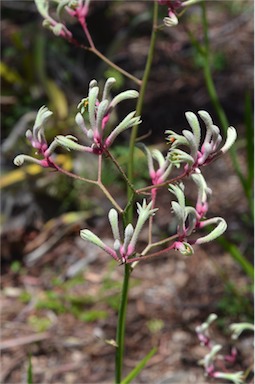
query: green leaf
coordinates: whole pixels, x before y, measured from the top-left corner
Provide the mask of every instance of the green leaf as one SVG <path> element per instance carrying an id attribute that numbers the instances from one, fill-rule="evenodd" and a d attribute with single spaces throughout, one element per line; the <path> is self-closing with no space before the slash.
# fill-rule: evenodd
<path id="1" fill-rule="evenodd" d="M 128 376 L 121 381 L 121 384 L 127 384 L 131 382 L 141 371 L 154 354 L 157 352 L 157 348 L 154 347 L 145 357 L 142 361 L 138 363 L 136 367 L 130 372 Z"/>
<path id="2" fill-rule="evenodd" d="M 28 360 L 27 378 L 27 384 L 33 384 L 32 371 L 32 364 L 31 355 L 29 355 Z"/>
<path id="3" fill-rule="evenodd" d="M 254 276 L 254 268 L 252 264 L 245 258 L 239 250 L 237 246 L 229 241 L 223 237 L 219 237 L 217 240 L 224 248 L 226 250 L 230 253 L 232 257 L 242 268 L 246 274 L 246 275 L 250 277 L 253 282 Z"/>

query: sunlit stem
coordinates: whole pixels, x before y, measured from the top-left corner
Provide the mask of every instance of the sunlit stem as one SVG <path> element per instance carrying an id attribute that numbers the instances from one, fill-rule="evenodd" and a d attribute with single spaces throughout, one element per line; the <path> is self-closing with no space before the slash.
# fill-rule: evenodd
<path id="1" fill-rule="evenodd" d="M 175 239 L 179 237 L 178 236 L 177 234 L 173 235 L 169 237 L 154 243 L 148 244 L 142 252 L 141 254 L 142 256 L 147 255 L 148 252 L 153 248 L 163 245 L 168 242 L 175 240 Z"/>
<path id="2" fill-rule="evenodd" d="M 120 67 L 114 63 L 100 52 L 97 48 L 93 47 L 91 47 L 87 49 L 97 56 L 103 61 L 110 66 L 115 69 L 120 73 L 131 80 L 138 85 L 141 86 L 142 82 L 142 81 L 131 74 Z"/>
<path id="3" fill-rule="evenodd" d="M 55 163 L 54 162 L 54 167 L 61 173 L 74 179 L 78 180 L 92 184 L 97 185 L 97 181 L 95 180 L 88 179 L 75 174 L 60 167 Z"/>
<path id="4" fill-rule="evenodd" d="M 172 245 L 168 247 L 151 254 L 145 256 L 135 257 L 127 260 L 126 263 L 128 264 L 133 263 L 135 264 L 131 264 L 131 268 L 133 269 L 137 263 L 138 263 L 142 260 L 149 259 L 163 254 L 173 249 L 174 245 L 173 243 Z"/>

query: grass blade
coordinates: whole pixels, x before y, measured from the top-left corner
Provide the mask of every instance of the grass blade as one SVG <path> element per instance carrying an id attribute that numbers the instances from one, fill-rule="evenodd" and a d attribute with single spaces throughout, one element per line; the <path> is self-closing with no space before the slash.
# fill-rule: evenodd
<path id="1" fill-rule="evenodd" d="M 144 358 L 144 359 L 140 361 L 137 365 L 121 382 L 121 384 L 129 384 L 141 371 L 154 354 L 156 353 L 157 349 L 154 347 Z"/>

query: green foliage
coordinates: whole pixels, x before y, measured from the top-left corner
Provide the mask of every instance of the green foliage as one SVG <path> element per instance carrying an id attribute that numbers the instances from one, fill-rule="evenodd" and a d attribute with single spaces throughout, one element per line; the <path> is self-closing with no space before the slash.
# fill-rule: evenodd
<path id="1" fill-rule="evenodd" d="M 14 273 L 19 273 L 21 270 L 21 262 L 17 260 L 16 260 L 11 263 L 10 270 Z"/>
<path id="2" fill-rule="evenodd" d="M 93 322 L 97 320 L 105 319 L 108 317 L 108 313 L 106 311 L 98 310 L 90 310 L 85 312 L 81 314 L 80 314 L 79 318 L 81 321 L 88 322 Z"/>
<path id="3" fill-rule="evenodd" d="M 116 83 L 114 85 L 114 89 L 116 90 L 120 90 L 124 85 L 124 81 L 125 81 L 124 77 L 121 73 L 116 70 L 112 68 L 108 68 L 105 72 L 104 75 L 106 79 L 112 77 L 114 77 L 116 79 Z"/>
<path id="4" fill-rule="evenodd" d="M 33 371 L 32 362 L 31 355 L 29 355 L 28 360 L 27 376 L 27 384 L 33 384 Z"/>
<path id="5" fill-rule="evenodd" d="M 146 324 L 151 333 L 156 334 L 154 333 L 159 333 L 157 332 L 161 331 L 164 326 L 164 322 L 160 319 L 152 319 L 148 321 L 147 322 Z"/>
<path id="6" fill-rule="evenodd" d="M 222 236 L 217 239 L 220 244 L 224 247 L 224 249 L 228 251 L 234 260 L 238 263 L 249 278 L 253 281 L 254 277 L 254 268 L 253 266 L 242 253 L 234 243 L 230 242 L 223 236 Z"/>
<path id="7" fill-rule="evenodd" d="M 26 291 L 22 291 L 22 292 L 19 297 L 20 301 L 25 304 L 29 303 L 30 302 L 32 297 L 30 293 Z"/>
<path id="8" fill-rule="evenodd" d="M 216 312 L 220 311 L 222 321 L 229 320 L 229 318 L 236 319 L 240 319 L 240 321 L 253 321 L 253 313 L 252 296 L 253 286 L 248 286 L 244 287 L 241 291 L 235 287 L 235 283 L 230 281 L 225 284 L 225 292 L 221 299 L 218 301 L 217 306 Z"/>
<path id="9" fill-rule="evenodd" d="M 143 358 L 129 374 L 129 375 L 124 378 L 121 382 L 121 384 L 128 384 L 132 382 L 142 370 L 150 359 L 152 358 L 157 351 L 157 349 L 156 348 L 152 348 L 150 352 Z"/>
<path id="10" fill-rule="evenodd" d="M 52 323 L 50 319 L 49 318 L 40 316 L 33 315 L 28 318 L 28 323 L 32 328 L 34 331 L 39 332 L 44 332 L 48 330 L 52 325 Z"/>

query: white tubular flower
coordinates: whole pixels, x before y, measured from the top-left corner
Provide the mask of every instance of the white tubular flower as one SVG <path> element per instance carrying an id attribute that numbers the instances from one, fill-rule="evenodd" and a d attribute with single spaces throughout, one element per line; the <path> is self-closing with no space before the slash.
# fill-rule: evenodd
<path id="1" fill-rule="evenodd" d="M 133 228 L 132 224 L 128 224 L 126 228 L 125 227 L 124 237 L 123 250 L 123 254 L 125 255 L 129 254 L 129 246 L 134 232 L 134 228 Z M 133 250 L 131 250 L 131 253 L 133 253 Z"/>
<path id="2" fill-rule="evenodd" d="M 85 229 L 80 232 L 82 239 L 86 240 L 106 251 L 109 254 L 117 261 L 125 263 L 131 255 L 135 253 L 135 248 L 138 236 L 144 224 L 149 217 L 155 213 L 157 209 L 151 209 L 152 203 L 151 201 L 147 206 L 145 199 L 142 205 L 138 204 L 138 218 L 135 230 L 131 224 L 127 225 L 124 231 L 124 237 L 123 241 L 121 240 L 118 221 L 118 212 L 114 209 L 110 209 L 108 216 L 112 231 L 114 239 L 113 247 L 112 248 L 103 243 L 98 237 L 89 230 Z"/>
<path id="3" fill-rule="evenodd" d="M 250 323 L 246 323 L 244 322 L 242 323 L 232 323 L 229 328 L 232 333 L 232 339 L 236 340 L 240 336 L 243 331 L 247 331 L 247 330 L 255 332 L 254 331 L 254 324 Z"/>
<path id="4" fill-rule="evenodd" d="M 100 155 L 110 147 L 117 136 L 125 130 L 133 126 L 141 123 L 140 117 L 135 115 L 135 111 L 128 114 L 107 136 L 106 131 L 109 132 L 105 128 L 110 118 L 113 108 L 119 103 L 124 100 L 132 99 L 138 97 L 138 92 L 134 90 L 130 90 L 119 93 L 111 102 L 109 95 L 112 87 L 116 81 L 115 79 L 111 77 L 106 82 L 103 91 L 103 95 L 100 102 L 99 97 L 99 88 L 96 80 L 92 80 L 89 85 L 89 93 L 87 98 L 83 98 L 78 105 L 79 112 L 76 116 L 76 122 L 89 139 L 90 143 L 91 152 Z M 86 126 L 84 116 L 88 111 L 89 127 Z"/>
<path id="5" fill-rule="evenodd" d="M 108 217 L 111 227 L 114 239 L 120 241 L 120 236 L 118 220 L 118 214 L 116 210 L 115 209 L 111 209 L 109 212 Z"/>
<path id="6" fill-rule="evenodd" d="M 16 166 L 21 166 L 25 163 L 24 162 L 34 163 L 38 165 L 42 165 L 40 160 L 27 155 L 21 154 L 17 156 L 16 156 L 13 161 Z"/>
<path id="7" fill-rule="evenodd" d="M 163 22 L 166 27 L 173 27 L 177 25 L 178 25 L 178 19 L 176 15 L 175 15 L 172 11 L 170 15 L 170 12 L 168 17 L 164 17 Z"/>
<path id="8" fill-rule="evenodd" d="M 245 384 L 245 377 L 244 372 L 240 371 L 234 373 L 218 372 L 214 372 L 213 377 L 216 378 L 222 379 L 224 380 L 228 380 L 235 384 Z"/>
<path id="9" fill-rule="evenodd" d="M 219 217 L 216 217 L 203 221 L 200 222 L 200 228 L 202 228 L 208 225 L 215 224 L 217 225 L 209 234 L 200 238 L 195 241 L 195 244 L 203 244 L 216 239 L 216 238 L 220 236 L 225 232 L 227 228 L 227 224 L 225 220 L 223 218 Z"/>
<path id="10" fill-rule="evenodd" d="M 46 123 L 53 113 L 46 106 L 42 106 L 38 111 L 35 122 L 33 127 L 32 132 L 29 130 L 27 130 L 26 135 L 27 139 L 31 142 L 32 146 L 37 149 L 41 154 L 47 145 L 47 141 L 46 141 L 44 132 Z"/>
<path id="11" fill-rule="evenodd" d="M 88 241 L 93 244 L 97 246 L 102 249 L 110 255 L 116 260 L 118 261 L 119 259 L 115 251 L 108 246 L 97 236 L 94 233 L 87 229 L 84 229 L 80 231 L 80 235 L 82 239 Z"/>
<path id="12" fill-rule="evenodd" d="M 174 213 L 177 221 L 177 229 L 178 235 L 182 238 L 188 236 L 192 233 L 195 228 L 197 221 L 197 213 L 194 207 L 184 205 L 185 203 L 184 186 L 181 182 L 181 184 L 176 186 L 172 185 L 169 186 L 169 191 L 174 194 L 178 198 L 178 202 L 173 201 L 171 204 Z"/>
<path id="13" fill-rule="evenodd" d="M 199 122 L 196 116 L 193 112 L 186 112 L 185 115 L 187 120 L 189 124 L 192 129 L 194 137 L 194 141 L 197 149 L 197 151 L 199 146 L 201 137 L 201 130 Z"/>
<path id="14" fill-rule="evenodd" d="M 14 164 L 18 166 L 22 165 L 25 161 L 34 163 L 40 165 L 45 168 L 51 168 L 58 169 L 54 162 L 51 156 L 58 144 L 54 138 L 53 142 L 49 145 L 47 143 L 44 132 L 45 128 L 45 124 L 51 116 L 52 112 L 46 107 L 42 106 L 38 111 L 35 122 L 33 126 L 32 130 L 26 130 L 26 137 L 30 142 L 33 148 L 37 149 L 36 150 L 35 154 L 43 157 L 40 159 L 34 158 L 30 156 L 24 155 L 22 154 L 17 156 L 14 160 Z"/>
<path id="15" fill-rule="evenodd" d="M 129 99 L 131 99 L 138 98 L 139 94 L 136 90 L 129 90 L 127 91 L 121 92 L 121 93 L 114 97 L 110 104 L 110 108 L 113 108 L 122 101 Z"/>
<path id="16" fill-rule="evenodd" d="M 138 210 L 137 208 L 138 218 L 137 223 L 132 237 L 129 246 L 133 249 L 135 249 L 135 246 L 137 242 L 139 234 L 146 221 L 147 221 L 149 217 L 154 215 L 158 208 L 156 208 L 152 209 L 152 201 L 147 205 L 145 198 L 141 206 L 138 202 L 137 204 Z"/>
<path id="17" fill-rule="evenodd" d="M 205 370 L 208 370 L 213 365 L 214 361 L 217 357 L 218 352 L 222 349 L 222 346 L 218 344 L 217 344 L 213 346 L 209 353 L 205 355 L 205 357 L 201 360 L 199 362 L 200 365 L 204 366 Z"/>
<path id="18" fill-rule="evenodd" d="M 92 149 L 89 147 L 84 146 L 77 143 L 77 138 L 71 135 L 64 136 L 60 135 L 59 135 L 57 136 L 56 136 L 55 140 L 57 143 L 59 145 L 63 147 L 68 150 L 68 151 L 73 150 L 84 152 L 92 152 Z"/>
<path id="19" fill-rule="evenodd" d="M 102 100 L 106 100 L 107 98 L 107 101 L 110 96 L 110 91 L 115 83 L 116 83 L 116 79 L 112 77 L 111 77 L 106 80 L 103 92 Z"/>
<path id="20" fill-rule="evenodd" d="M 203 333 L 207 332 L 207 331 L 209 327 L 218 317 L 216 314 L 213 313 L 209 315 L 205 322 L 204 322 L 199 326 L 196 327 L 196 332 L 199 333 Z"/>
<path id="21" fill-rule="evenodd" d="M 208 202 L 207 204 L 208 196 L 210 196 L 212 192 L 212 191 L 207 185 L 206 181 L 201 173 L 197 173 L 191 175 L 192 180 L 195 182 L 198 187 L 198 196 L 196 206 L 196 210 L 201 219 L 207 213 L 208 207 Z"/>
<path id="22" fill-rule="evenodd" d="M 226 141 L 224 145 L 221 149 L 220 151 L 224 154 L 225 153 L 229 150 L 236 140 L 237 138 L 237 133 L 235 128 L 231 126 L 231 127 L 228 128 L 227 133 L 227 137 Z"/>
<path id="23" fill-rule="evenodd" d="M 157 149 L 153 149 L 151 152 L 144 144 L 140 143 L 139 142 L 139 147 L 144 151 L 147 157 L 149 173 L 153 185 L 156 185 L 161 183 L 165 181 L 169 175 L 172 169 L 172 165 L 169 161 L 168 156 L 164 157 L 162 153 Z M 157 163 L 154 168 L 154 162 L 158 162 Z M 157 169 L 155 169 L 156 167 L 157 165 Z"/>
<path id="24" fill-rule="evenodd" d="M 122 121 L 111 133 L 106 139 L 105 142 L 106 147 L 109 147 L 118 135 L 125 130 L 133 126 L 140 124 L 142 121 L 140 120 L 140 116 L 136 117 L 134 117 L 136 111 L 132 111 L 134 112 L 129 113 Z"/>

